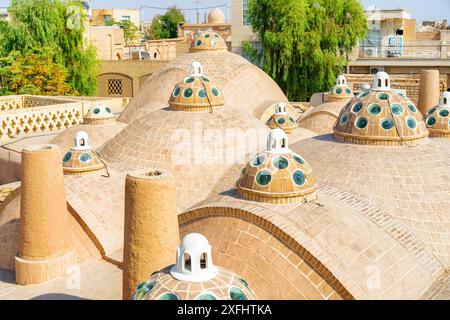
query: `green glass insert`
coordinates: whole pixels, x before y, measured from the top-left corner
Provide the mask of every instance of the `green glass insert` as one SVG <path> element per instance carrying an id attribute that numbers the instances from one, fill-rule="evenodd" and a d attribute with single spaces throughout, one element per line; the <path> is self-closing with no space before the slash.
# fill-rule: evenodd
<path id="1" fill-rule="evenodd" d="M 394 122 L 390 119 L 382 119 L 384 120 L 380 120 L 382 121 L 380 122 L 383 129 L 388 130 L 392 129 L 394 126 Z"/>
<path id="2" fill-rule="evenodd" d="M 365 91 L 359 95 L 359 98 L 363 98 L 369 95 L 371 91 L 370 90 L 366 90 L 368 91 Z"/>
<path id="3" fill-rule="evenodd" d="M 71 158 L 72 157 L 72 153 L 71 152 L 67 152 L 64 156 L 63 158 L 63 162 L 67 163 Z"/>
<path id="4" fill-rule="evenodd" d="M 434 108 L 431 108 L 428 112 L 429 115 L 433 114 L 436 110 L 436 107 L 432 107 Z"/>
<path id="5" fill-rule="evenodd" d="M 415 106 L 412 102 L 408 102 L 408 107 L 410 110 L 410 111 L 414 113 L 417 112 L 417 108 Z"/>
<path id="6" fill-rule="evenodd" d="M 341 88 L 337 88 L 336 91 L 337 94 L 342 94 L 343 90 Z"/>
<path id="7" fill-rule="evenodd" d="M 201 76 L 201 79 L 206 82 L 210 82 L 210 79 L 209 78 L 205 76 Z"/>
<path id="8" fill-rule="evenodd" d="M 137 286 L 136 291 L 133 295 L 132 298 L 132 300 L 140 300 L 152 290 L 156 285 L 156 281 L 153 281 L 149 282 L 145 282 L 141 283 Z"/>
<path id="9" fill-rule="evenodd" d="M 232 287 L 229 293 L 231 300 L 248 300 L 248 299 L 242 290 L 238 288 L 234 287 Z"/>
<path id="10" fill-rule="evenodd" d="M 399 116 L 404 112 L 403 107 L 399 104 L 392 104 L 391 106 L 391 110 L 394 115 Z"/>
<path id="11" fill-rule="evenodd" d="M 293 119 L 290 115 L 289 117 L 289 120 L 293 123 L 295 123 L 294 117 Z"/>
<path id="12" fill-rule="evenodd" d="M 368 111 L 371 115 L 375 116 L 380 114 L 381 112 L 381 106 L 378 104 L 373 104 L 369 106 Z"/>
<path id="13" fill-rule="evenodd" d="M 436 123 L 436 119 L 434 117 L 430 117 L 429 119 L 428 117 L 427 124 L 429 126 L 434 126 Z"/>
<path id="14" fill-rule="evenodd" d="M 207 93 L 205 89 L 201 89 L 198 91 L 198 95 L 199 97 L 204 99 L 205 97 L 206 99 Z"/>
<path id="15" fill-rule="evenodd" d="M 357 128 L 362 129 L 363 129 L 368 125 L 368 121 L 365 117 L 361 117 L 357 119 L 356 124 L 355 124 Z"/>
<path id="16" fill-rule="evenodd" d="M 271 182 L 271 177 L 272 179 L 271 173 L 267 170 L 263 170 L 259 172 L 258 173 L 256 176 L 256 180 L 259 185 L 266 186 Z"/>
<path id="17" fill-rule="evenodd" d="M 108 113 L 112 113 L 111 109 L 108 107 L 105 108 Z"/>
<path id="18" fill-rule="evenodd" d="M 100 113 L 100 109 L 99 108 L 95 108 L 93 112 L 95 113 L 93 114 L 99 114 Z"/>
<path id="19" fill-rule="evenodd" d="M 294 157 L 294 160 L 301 164 L 305 164 L 305 162 L 300 156 L 296 155 L 292 156 Z"/>
<path id="20" fill-rule="evenodd" d="M 205 33 L 204 38 L 209 38 L 210 36 L 210 34 L 206 34 Z"/>
<path id="21" fill-rule="evenodd" d="M 190 88 L 188 88 L 183 91 L 183 96 L 186 98 L 190 98 L 193 94 L 193 90 Z"/>
<path id="22" fill-rule="evenodd" d="M 445 117 L 449 116 L 449 110 L 447 109 L 442 109 L 439 113 L 439 114 L 441 117 Z"/>
<path id="23" fill-rule="evenodd" d="M 187 79 L 186 77 L 185 83 L 189 84 L 193 82 L 194 82 L 195 79 L 192 77 L 188 77 Z"/>
<path id="24" fill-rule="evenodd" d="M 288 167 L 289 163 L 287 159 L 283 157 L 279 157 L 275 159 L 273 163 L 276 168 L 280 169 L 284 169 Z"/>
<path id="25" fill-rule="evenodd" d="M 245 280 L 241 278 L 239 280 L 245 287 L 249 288 L 248 282 Z"/>
<path id="26" fill-rule="evenodd" d="M 211 90 L 212 94 L 217 97 L 218 96 L 220 95 L 220 91 L 216 88 L 214 86 Z"/>
<path id="27" fill-rule="evenodd" d="M 340 125 L 344 125 L 348 123 L 349 117 L 348 113 L 346 113 L 341 117 L 340 121 Z"/>
<path id="28" fill-rule="evenodd" d="M 389 99 L 389 95 L 385 93 L 380 93 L 377 95 L 378 99 L 383 100 L 387 100 Z"/>
<path id="29" fill-rule="evenodd" d="M 91 155 L 90 155 L 86 153 L 82 153 L 79 157 L 80 161 L 84 163 L 86 163 L 90 162 L 91 158 Z"/>
<path id="30" fill-rule="evenodd" d="M 347 94 L 351 94 L 352 93 L 351 89 L 347 88 L 346 91 Z"/>
<path id="31" fill-rule="evenodd" d="M 264 155 L 259 155 L 261 156 L 257 156 L 252 162 L 252 165 L 256 167 L 259 166 L 264 163 L 264 162 L 266 158 Z"/>
<path id="32" fill-rule="evenodd" d="M 277 121 L 277 122 L 279 125 L 283 125 L 285 123 L 285 119 L 283 118 L 279 118 Z"/>
<path id="33" fill-rule="evenodd" d="M 217 298 L 216 298 L 212 295 L 208 293 L 204 293 L 206 294 L 202 294 L 195 299 L 198 300 L 217 300 Z"/>
<path id="34" fill-rule="evenodd" d="M 296 170 L 293 174 L 293 179 L 296 185 L 301 186 L 303 186 L 306 182 L 306 178 L 303 172 L 299 170 Z"/>
<path id="35" fill-rule="evenodd" d="M 358 113 L 363 107 L 363 104 L 362 103 L 358 103 L 354 105 L 352 110 L 354 113 Z"/>
<path id="36" fill-rule="evenodd" d="M 181 90 L 180 87 L 177 86 L 174 90 L 173 92 L 173 96 L 175 97 L 179 96 Z"/>
<path id="37" fill-rule="evenodd" d="M 196 42 L 196 46 L 200 46 L 202 43 L 202 41 L 201 40 L 197 40 Z"/>
<path id="38" fill-rule="evenodd" d="M 170 293 L 165 293 L 167 294 L 163 294 L 160 298 L 159 296 L 159 300 L 180 300 L 178 296 L 176 294 Z"/>
<path id="39" fill-rule="evenodd" d="M 412 129 L 415 129 L 417 125 L 417 123 L 415 119 L 411 117 L 408 117 L 406 121 L 408 127 Z"/>

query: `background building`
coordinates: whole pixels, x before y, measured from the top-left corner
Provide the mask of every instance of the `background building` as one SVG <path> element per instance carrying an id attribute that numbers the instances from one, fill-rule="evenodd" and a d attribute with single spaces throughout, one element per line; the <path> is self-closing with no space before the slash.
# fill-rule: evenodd
<path id="1" fill-rule="evenodd" d="M 135 9 L 122 9 L 115 8 L 111 9 L 92 9 L 92 16 L 91 25 L 97 26 L 104 25 L 109 22 L 114 21 L 129 21 L 138 27 L 139 27 L 140 23 L 140 17 L 139 10 Z"/>

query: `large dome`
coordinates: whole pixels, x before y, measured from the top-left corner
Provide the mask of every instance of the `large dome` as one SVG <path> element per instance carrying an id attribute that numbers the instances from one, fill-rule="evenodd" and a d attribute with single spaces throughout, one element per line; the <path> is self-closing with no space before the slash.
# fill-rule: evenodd
<path id="1" fill-rule="evenodd" d="M 261 109 L 269 109 L 272 114 L 274 104 L 280 101 L 287 102 L 287 98 L 275 82 L 260 69 L 238 55 L 228 52 L 197 52 L 183 55 L 165 65 L 151 75 L 120 116 L 118 120 L 128 123 L 152 111 L 166 107 L 168 98 L 177 82 L 185 77 L 191 63 L 198 60 L 203 67 L 203 72 L 217 87 L 221 88 L 228 106 L 255 115 L 264 113 Z"/>
<path id="2" fill-rule="evenodd" d="M 344 143 L 334 141 L 331 135 L 327 135 L 301 141 L 290 147 L 295 152 L 300 152 L 307 159 L 314 170 L 314 174 L 319 184 L 335 187 L 357 197 L 361 197 L 372 203 L 380 209 L 369 212 L 383 227 L 389 214 L 397 219 L 414 232 L 433 252 L 448 269 L 450 262 L 450 244 L 448 240 L 450 236 L 450 213 L 449 209 L 450 201 L 450 146 L 446 141 L 438 139 L 427 139 L 427 142 L 416 147 L 406 146 L 385 146 L 363 145 Z M 381 210 L 387 211 L 388 215 L 380 215 Z"/>
<path id="3" fill-rule="evenodd" d="M 227 100 L 224 106 L 218 109 L 212 108 L 204 108 L 203 101 L 192 100 L 190 96 L 179 101 L 172 94 L 180 88 L 179 95 L 183 95 L 180 82 L 166 99 L 170 96 L 169 102 L 170 106 L 146 114 L 135 120 L 126 128 L 111 140 L 107 142 L 102 150 L 103 157 L 110 165 L 122 171 L 157 168 L 170 170 L 176 178 L 177 203 L 180 210 L 186 209 L 207 197 L 212 188 L 218 181 L 228 167 L 237 163 L 245 163 L 249 157 L 259 151 L 258 141 L 262 141 L 265 137 L 268 130 L 264 124 L 252 117 L 248 117 L 244 112 L 231 108 Z M 206 81 L 206 94 L 211 94 L 211 99 L 217 107 L 224 102 L 222 94 L 215 96 L 213 91 L 221 92 L 220 87 L 209 87 L 210 82 Z M 191 89 L 193 94 L 195 87 L 190 88 L 198 81 L 205 81 L 201 79 L 203 75 L 196 77 L 182 77 L 183 90 Z M 201 66 L 197 61 L 192 66 Z M 201 108 L 201 112 L 196 112 L 195 108 Z"/>
<path id="4" fill-rule="evenodd" d="M 390 88 L 390 80 L 388 75 L 384 72 L 380 72 L 375 76 L 373 89 L 364 92 L 353 99 L 343 109 L 340 114 L 339 118 L 334 127 L 334 132 L 335 138 L 341 141 L 350 142 L 360 144 L 393 145 L 417 145 L 427 138 L 429 134 L 422 119 L 422 116 L 416 107 L 413 103 Z"/>

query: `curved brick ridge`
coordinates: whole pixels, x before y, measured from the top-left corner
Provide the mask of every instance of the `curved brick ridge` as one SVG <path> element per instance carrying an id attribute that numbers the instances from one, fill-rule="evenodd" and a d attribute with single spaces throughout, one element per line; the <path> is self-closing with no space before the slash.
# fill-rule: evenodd
<path id="1" fill-rule="evenodd" d="M 71 213 L 82 226 L 85 231 L 93 241 L 103 257 L 108 258 L 123 247 L 124 218 L 123 214 L 124 210 L 124 194 L 125 178 L 126 174 L 110 169 L 110 177 L 95 175 L 73 176 L 66 176 L 65 180 L 66 190 L 66 197 Z"/>
<path id="2" fill-rule="evenodd" d="M 365 208 L 357 209 L 345 199 L 337 201 L 319 190 L 317 202 L 300 205 L 276 205 L 246 201 L 237 197 L 235 191 L 229 191 L 205 201 L 180 217 L 180 224 L 203 219 L 207 217 L 238 217 L 263 228 L 291 249 L 299 254 L 312 266 L 317 266 L 322 269 L 321 275 L 342 295 L 359 299 L 417 299 L 426 291 L 439 275 L 439 267 L 427 251 L 411 251 L 400 242 L 395 231 L 388 232 L 361 212 Z M 368 288 L 369 273 L 374 269 L 379 271 L 381 284 L 380 289 Z M 412 236 L 405 234 L 402 239 L 412 241 Z"/>
<path id="3" fill-rule="evenodd" d="M 319 184 L 320 191 L 328 196 L 339 201 L 344 201 L 363 214 L 390 234 L 393 238 L 397 239 L 405 248 L 417 257 L 429 271 L 434 276 L 438 276 L 444 272 L 444 268 L 442 265 L 423 241 L 419 238 L 406 226 L 387 212 L 378 208 L 365 199 L 349 193 L 341 189 L 329 184 Z"/>
<path id="4" fill-rule="evenodd" d="M 394 147 L 358 145 L 346 143 L 340 143 L 333 140 L 331 134 L 302 141 L 291 146 L 292 150 L 300 152 L 313 168 L 318 182 L 324 184 L 330 184 L 344 190 L 349 193 L 357 195 L 390 214 L 405 225 L 430 248 L 433 253 L 446 268 L 450 263 L 450 244 L 448 240 L 450 233 L 449 227 L 450 217 L 448 208 L 450 204 L 450 145 L 443 139 L 429 139 L 426 144 L 415 147 Z"/>

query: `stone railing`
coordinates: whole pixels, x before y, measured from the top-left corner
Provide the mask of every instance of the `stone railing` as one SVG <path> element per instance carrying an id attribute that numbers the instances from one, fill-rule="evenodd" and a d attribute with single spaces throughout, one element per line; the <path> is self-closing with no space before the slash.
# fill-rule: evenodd
<path id="1" fill-rule="evenodd" d="M 4 96 L 0 97 L 0 111 L 5 111 L 15 109 L 30 108 L 39 106 L 43 106 L 59 104 L 66 103 L 72 100 L 68 99 L 64 99 L 52 97 L 39 96 L 25 95 L 12 95 L 10 96 Z"/>
<path id="2" fill-rule="evenodd" d="M 28 99 L 28 102 L 22 103 L 22 108 L 10 108 L 7 110 L 0 111 L 0 144 L 5 143 L 17 138 L 31 134 L 42 132 L 57 131 L 65 129 L 76 124 L 82 123 L 83 119 L 83 115 L 87 112 L 82 101 L 76 101 L 68 102 L 68 100 L 49 99 L 46 103 L 51 105 L 38 106 L 47 98 L 36 97 L 40 99 Z M 14 100 L 12 97 L 1 97 L 0 103 L 21 100 L 19 99 Z M 10 102 L 9 106 L 14 105 Z"/>

